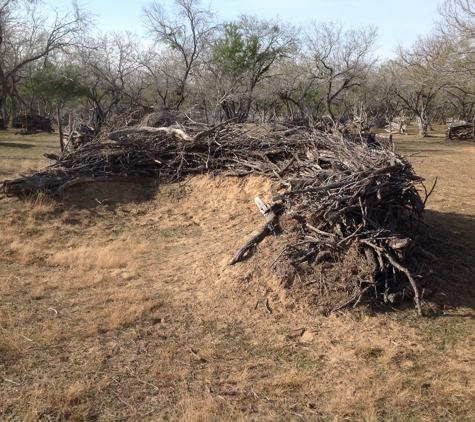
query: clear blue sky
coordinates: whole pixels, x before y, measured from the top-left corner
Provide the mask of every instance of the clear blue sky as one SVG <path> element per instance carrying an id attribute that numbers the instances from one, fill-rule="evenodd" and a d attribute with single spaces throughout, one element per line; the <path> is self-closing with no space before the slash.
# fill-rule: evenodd
<path id="1" fill-rule="evenodd" d="M 437 5 L 441 0 L 213 0 L 209 2 L 203 0 L 204 5 L 210 4 L 221 20 L 232 20 L 242 13 L 256 15 L 260 18 L 274 18 L 278 17 L 283 21 L 297 25 L 301 25 L 311 20 L 320 21 L 341 21 L 345 26 L 352 27 L 374 25 L 378 27 L 378 43 L 381 47 L 378 53 L 382 58 L 393 57 L 392 52 L 398 42 L 407 47 L 411 45 L 419 35 L 429 34 L 433 21 L 438 18 Z M 103 32 L 126 30 L 142 34 L 143 30 L 140 17 L 142 12 L 142 7 L 150 2 L 146 0 L 81 0 L 79 4 L 94 14 L 98 15 L 96 19 L 98 26 Z M 49 4 L 59 8 L 67 8 L 71 2 L 67 0 L 44 0 Z M 172 0 L 164 0 L 161 2 L 167 6 L 173 4 Z"/>

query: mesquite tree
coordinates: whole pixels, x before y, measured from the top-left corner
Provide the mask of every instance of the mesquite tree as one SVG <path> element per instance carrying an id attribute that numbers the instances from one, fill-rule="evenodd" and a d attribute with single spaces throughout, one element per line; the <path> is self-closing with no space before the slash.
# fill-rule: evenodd
<path id="1" fill-rule="evenodd" d="M 73 71 L 65 75 L 83 94 L 90 109 L 89 124 L 96 133 L 100 132 L 103 124 L 114 111 L 121 111 L 121 106 L 128 108 L 143 105 L 142 94 L 147 85 L 140 62 L 141 53 L 139 44 L 134 35 L 129 33 L 113 33 L 91 39 L 83 46 L 74 50 Z"/>
<path id="2" fill-rule="evenodd" d="M 278 60 L 290 56 L 295 48 L 296 37 L 294 28 L 272 20 L 260 20 L 253 16 L 241 15 L 238 21 L 225 24 L 221 33 L 214 46 L 213 55 L 213 65 L 212 69 L 214 79 L 219 82 L 217 90 L 219 104 L 228 119 L 237 118 L 241 121 L 245 121 L 248 117 L 251 109 L 254 91 L 259 83 L 270 74 L 271 70 Z"/>
<path id="3" fill-rule="evenodd" d="M 320 89 L 328 115 L 335 120 L 333 105 L 340 95 L 360 85 L 375 62 L 374 54 L 377 31 L 374 27 L 366 27 L 347 29 L 340 23 L 331 22 L 325 23 L 311 22 L 305 32 L 305 42 L 307 46 L 307 52 L 310 62 L 310 77 Z"/>
<path id="4" fill-rule="evenodd" d="M 44 13 L 44 7 L 39 7 L 36 0 L 2 0 L 0 4 L 0 113 L 1 121 L 0 128 L 5 129 L 9 121 L 14 101 L 19 99 L 18 86 L 28 65 L 46 57 L 54 51 L 63 50 L 72 45 L 79 42 L 90 21 L 88 16 L 75 3 L 72 10 L 62 15 L 54 11 L 49 14 Z"/>
<path id="5" fill-rule="evenodd" d="M 449 84 L 447 69 L 450 63 L 451 48 L 445 39 L 432 35 L 425 37 L 420 37 L 412 47 L 408 49 L 398 48 L 399 57 L 388 65 L 388 71 L 391 75 L 393 81 L 392 90 L 405 106 L 417 119 L 419 126 L 419 133 L 421 137 L 426 137 L 431 124 L 431 117 L 432 109 L 437 98 Z"/>
<path id="6" fill-rule="evenodd" d="M 153 79 L 167 81 L 157 87 L 159 95 L 166 106 L 179 109 L 185 100 L 189 92 L 190 80 L 203 62 L 213 40 L 216 27 L 213 14 L 209 8 L 202 8 L 199 0 L 174 0 L 174 6 L 171 16 L 162 3 L 154 1 L 144 8 L 144 22 L 150 34 L 154 39 L 156 53 L 153 61 L 148 63 L 147 67 Z"/>

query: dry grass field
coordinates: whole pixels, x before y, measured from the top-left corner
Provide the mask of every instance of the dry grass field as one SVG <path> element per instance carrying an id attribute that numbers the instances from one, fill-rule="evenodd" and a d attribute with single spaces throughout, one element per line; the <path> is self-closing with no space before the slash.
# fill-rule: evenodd
<path id="1" fill-rule="evenodd" d="M 201 176 L 173 186 L 144 186 L 133 184 L 97 184 L 71 188 L 60 203 L 43 196 L 22 200 L 0 196 L 0 419 L 6 421 L 353 421 L 475 421 L 475 142 L 446 142 L 440 126 L 429 138 L 420 139 L 414 134 L 397 137 L 396 148 L 403 154 L 421 153 L 410 157 L 418 174 L 426 178 L 428 188 L 438 176 L 437 188 L 428 201 L 426 218 L 420 229 L 420 240 L 433 258 L 431 282 L 436 293 L 423 303 L 427 316 L 419 319 L 411 303 L 396 309 L 360 309 L 322 316 L 323 297 L 310 289 L 305 298 L 284 287 L 269 267 L 279 251 L 279 239 L 267 238 L 252 257 L 230 268 L 226 263 L 263 222 L 253 200 L 256 195 L 269 200 L 269 182 L 256 176 L 245 179 L 213 179 Z M 45 134 L 23 138 L 0 132 L 0 180 L 14 177 L 23 171 L 48 164 L 42 153 L 57 151 L 57 137 Z"/>

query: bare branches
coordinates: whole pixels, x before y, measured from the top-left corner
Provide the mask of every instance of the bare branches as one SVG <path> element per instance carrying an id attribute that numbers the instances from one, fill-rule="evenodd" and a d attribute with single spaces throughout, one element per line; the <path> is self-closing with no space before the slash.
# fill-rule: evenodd
<path id="1" fill-rule="evenodd" d="M 2 94 L 0 98 L 0 114 L 4 119 L 4 125 L 8 122 L 10 116 L 6 106 L 8 101 L 18 96 L 15 86 L 22 77 L 21 73 L 24 68 L 55 51 L 63 50 L 68 46 L 74 45 L 82 36 L 89 23 L 89 16 L 75 5 L 74 11 L 63 14 L 56 12 L 51 22 L 47 18 L 40 7 L 36 5 L 34 1 L 17 1 L 8 1 L 0 3 L 0 86 Z"/>
<path id="2" fill-rule="evenodd" d="M 311 56 L 313 79 L 324 87 L 326 111 L 333 118 L 332 103 L 342 91 L 348 90 L 357 85 L 365 78 L 366 74 L 375 61 L 374 52 L 377 31 L 375 27 L 364 27 L 356 29 L 345 30 L 341 24 L 332 22 L 319 24 L 312 22 L 308 28 L 305 38 L 309 55 Z"/>
<path id="3" fill-rule="evenodd" d="M 475 3 L 471 0 L 445 0 L 438 8 L 439 12 L 443 19 L 443 24 L 439 24 L 438 29 L 446 35 L 455 36 L 462 36 L 471 39 L 475 38 Z"/>
<path id="4" fill-rule="evenodd" d="M 166 88 L 175 90 L 168 100 L 177 110 L 186 98 L 189 80 L 194 69 L 199 66 L 207 51 L 213 42 L 216 26 L 213 22 L 214 17 L 210 9 L 200 8 L 200 0 L 174 0 L 174 15 L 170 17 L 162 4 L 153 1 L 147 6 L 143 8 L 144 18 L 144 23 L 157 44 L 156 48 L 163 54 L 163 47 L 168 48 L 172 56 L 176 56 L 175 66 L 172 73 L 160 67 L 152 73 L 163 73 L 176 83 L 171 87 Z M 166 94 L 160 93 L 165 102 Z M 149 70 L 153 72 L 153 67 L 149 65 Z"/>

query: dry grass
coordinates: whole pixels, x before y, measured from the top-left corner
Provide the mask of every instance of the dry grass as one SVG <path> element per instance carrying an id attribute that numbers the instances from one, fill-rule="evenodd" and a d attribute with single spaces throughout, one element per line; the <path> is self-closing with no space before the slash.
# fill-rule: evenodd
<path id="1" fill-rule="evenodd" d="M 48 165 L 49 160 L 42 156 L 45 153 L 57 152 L 59 148 L 59 139 L 57 135 L 52 135 L 44 133 L 28 136 L 15 135 L 16 129 L 11 129 L 0 132 L 0 179 L 12 178 L 20 174 L 25 173 L 32 169 L 35 170 Z"/>
<path id="2" fill-rule="evenodd" d="M 322 301 L 318 291 L 303 294 L 286 288 L 268 267 L 279 250 L 279 238 L 265 240 L 253 257 L 231 268 L 225 263 L 262 222 L 253 202 L 254 196 L 268 197 L 269 183 L 261 178 L 211 180 L 202 176 L 175 187 L 161 187 L 157 196 L 151 196 L 150 187 L 98 185 L 71 190 L 62 205 L 40 196 L 26 201 L 1 197 L 0 204 L 0 410 L 1 420 L 85 420 L 288 421 L 475 421 L 475 290 L 473 280 L 475 248 L 473 172 L 474 143 L 447 143 L 439 136 L 421 140 L 412 134 L 397 140 L 397 147 L 404 152 L 423 151 L 413 159 L 417 172 L 427 178 L 429 186 L 438 175 L 438 187 L 430 199 L 426 223 L 421 230 L 421 239 L 434 260 L 436 294 L 424 304 L 430 317 L 419 319 L 410 305 L 396 310 L 357 310 L 325 317 L 317 310 Z M 2 151 L 0 142 L 0 160 L 11 160 Z M 266 299 L 273 313 L 266 312 Z"/>

